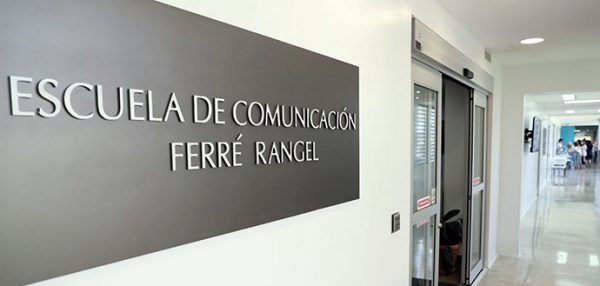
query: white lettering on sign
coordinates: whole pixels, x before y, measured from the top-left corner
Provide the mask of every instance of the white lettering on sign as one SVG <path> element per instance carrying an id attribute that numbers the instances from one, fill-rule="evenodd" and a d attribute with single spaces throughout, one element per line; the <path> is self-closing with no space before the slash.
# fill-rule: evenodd
<path id="1" fill-rule="evenodd" d="M 315 142 L 305 141 L 272 142 L 270 145 L 260 141 L 255 143 L 255 165 L 264 165 L 288 163 L 299 163 L 304 162 L 319 161 L 316 150 L 316 146 Z"/>
<path id="2" fill-rule="evenodd" d="M 122 87 L 117 87 L 118 101 L 118 109 L 115 115 L 111 116 L 105 111 L 104 102 L 104 97 L 103 90 L 101 85 L 96 85 L 96 91 L 98 110 L 100 117 L 106 120 L 112 121 L 120 118 L 123 114 L 124 96 L 124 92 Z"/>
<path id="3" fill-rule="evenodd" d="M 171 170 L 176 172 L 178 165 L 185 165 L 185 169 L 190 170 L 197 170 L 210 168 L 239 167 L 243 165 L 240 159 L 242 143 L 238 141 L 232 142 L 173 142 L 170 144 L 171 154 Z M 242 137 L 239 135 L 237 141 Z"/>
<path id="4" fill-rule="evenodd" d="M 32 94 L 27 93 L 23 93 L 18 90 L 19 83 L 32 83 L 32 78 L 13 76 L 9 76 L 9 83 L 11 106 L 11 114 L 14 116 L 34 116 L 34 111 L 22 111 L 20 108 L 20 99 L 23 98 L 32 99 Z"/>
<path id="5" fill-rule="evenodd" d="M 225 122 L 222 118 L 222 114 L 224 110 L 221 105 L 226 101 L 221 98 L 215 98 L 212 100 L 205 96 L 193 95 L 193 103 L 194 123 L 208 123 L 212 118 L 215 124 L 225 124 Z M 200 109 L 200 105 L 206 106 L 206 110 L 203 113 Z M 198 102 L 202 100 L 202 103 Z M 201 114 L 204 117 L 200 117 Z"/>
<path id="6" fill-rule="evenodd" d="M 50 84 L 54 88 L 56 88 L 58 84 L 58 81 L 51 79 L 43 79 L 38 83 L 37 88 L 38 92 L 41 97 L 49 102 L 53 105 L 53 112 L 48 112 L 39 107 L 36 112 L 41 116 L 47 118 L 51 118 L 56 116 L 60 112 L 61 104 L 59 99 L 53 95 L 46 89 L 46 85 Z"/>
<path id="7" fill-rule="evenodd" d="M 63 105 L 66 114 L 78 120 L 98 120 L 115 121 L 123 118 L 124 113 L 129 112 L 126 118 L 132 121 L 161 122 L 176 121 L 180 123 L 186 123 L 186 110 L 181 107 L 180 101 L 175 92 L 169 92 L 167 102 L 162 104 L 164 112 L 157 111 L 157 94 L 150 90 L 132 88 L 116 87 L 116 99 L 111 95 L 107 95 L 102 85 L 83 82 L 65 84 L 50 78 L 43 78 L 35 84 L 33 78 L 20 76 L 8 76 L 9 84 L 10 109 L 13 116 L 53 118 L 61 115 Z M 277 105 L 253 101 L 238 100 L 231 105 L 231 117 L 235 125 L 240 126 L 298 128 L 321 129 L 335 131 L 353 131 L 357 129 L 357 113 L 348 112 L 346 106 L 339 111 L 295 106 Z M 242 133 L 234 141 L 170 142 L 171 171 L 184 170 L 199 170 L 213 168 L 242 167 Z M 274 165 L 288 163 L 319 162 L 320 158 L 317 154 L 317 142 L 308 140 L 269 142 L 254 141 L 254 165 Z M 216 125 L 227 125 L 225 114 L 227 101 L 223 98 L 212 98 L 202 95 L 192 95 L 192 108 L 187 115 L 193 124 L 207 124 L 211 122 Z M 26 110 L 20 103 L 27 102 L 27 106 L 37 103 L 41 100 L 35 100 L 34 95 L 51 106 L 51 108 L 42 107 Z M 107 110 L 108 102 L 117 104 L 115 110 Z"/>
<path id="8" fill-rule="evenodd" d="M 70 115 L 78 119 L 83 120 L 92 118 L 95 115 L 91 112 L 85 115 L 82 115 L 76 111 L 72 103 L 72 97 L 73 91 L 77 89 L 77 88 L 81 88 L 91 92 L 95 89 L 91 84 L 83 83 L 75 83 L 68 86 L 64 92 L 64 102 L 65 108 Z"/>
<path id="9" fill-rule="evenodd" d="M 185 122 L 180 106 L 177 100 L 177 98 L 174 92 L 172 92 L 168 103 L 167 108 L 164 115 L 164 121 L 168 121 L 170 113 L 175 112 L 180 123 L 181 122 Z"/>

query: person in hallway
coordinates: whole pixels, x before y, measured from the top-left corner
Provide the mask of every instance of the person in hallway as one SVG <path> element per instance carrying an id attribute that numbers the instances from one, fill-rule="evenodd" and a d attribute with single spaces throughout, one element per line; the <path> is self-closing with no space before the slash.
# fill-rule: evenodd
<path id="1" fill-rule="evenodd" d="M 594 141 L 593 147 L 594 153 L 594 159 L 592 159 L 594 162 L 595 164 L 598 159 L 598 141 Z"/>
<path id="2" fill-rule="evenodd" d="M 587 167 L 587 160 L 586 162 L 587 154 L 587 150 L 586 139 L 584 138 L 580 141 L 581 153 L 582 158 L 581 156 L 582 165 L 583 167 Z"/>
<path id="3" fill-rule="evenodd" d="M 585 156 L 588 154 L 585 152 L 585 148 L 587 148 L 585 145 L 585 139 L 579 139 L 577 140 L 580 152 L 581 157 L 580 160 L 583 168 L 584 166 L 585 168 Z"/>
<path id="4" fill-rule="evenodd" d="M 581 146 L 579 146 L 579 142 L 581 142 L 579 140 L 575 142 L 574 141 L 572 153 L 571 154 L 572 158 L 573 166 L 575 169 L 580 169 L 582 164 L 581 153 L 582 153 Z"/>
<path id="5" fill-rule="evenodd" d="M 586 163 L 588 167 L 592 165 L 594 154 L 594 147 L 592 142 L 590 141 L 592 140 L 586 140 L 586 150 L 587 154 L 586 159 Z"/>
<path id="6" fill-rule="evenodd" d="M 556 149 L 555 151 L 555 155 L 559 155 L 564 154 L 563 141 L 563 140 L 564 139 L 560 138 L 557 143 Z"/>
<path id="7" fill-rule="evenodd" d="M 578 160 L 579 168 L 580 168 L 584 167 L 585 161 L 585 156 L 587 155 L 584 149 L 585 147 L 581 139 L 578 139 L 575 144 L 575 148 L 578 154 Z"/>
<path id="8" fill-rule="evenodd" d="M 583 156 L 582 143 L 580 139 L 577 139 L 575 142 L 575 148 L 578 153 L 579 156 L 577 157 L 579 158 L 578 162 L 581 166 L 583 163 Z"/>
<path id="9" fill-rule="evenodd" d="M 574 143 L 568 142 L 565 150 L 569 160 L 568 164 L 569 166 L 568 165 L 569 170 L 571 168 L 575 169 L 577 165 L 576 162 L 576 151 L 573 144 Z"/>

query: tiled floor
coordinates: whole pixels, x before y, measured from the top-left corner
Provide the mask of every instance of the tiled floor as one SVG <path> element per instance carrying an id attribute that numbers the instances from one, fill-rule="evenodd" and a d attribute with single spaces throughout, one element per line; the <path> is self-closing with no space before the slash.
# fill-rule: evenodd
<path id="1" fill-rule="evenodd" d="M 566 178 L 555 178 L 553 182 L 549 182 L 536 203 L 527 214 L 522 224 L 521 235 L 521 257 L 499 257 L 495 263 L 482 280 L 479 286 L 524 285 L 563 286 L 600 286 L 600 169 L 584 169 L 569 172 Z"/>

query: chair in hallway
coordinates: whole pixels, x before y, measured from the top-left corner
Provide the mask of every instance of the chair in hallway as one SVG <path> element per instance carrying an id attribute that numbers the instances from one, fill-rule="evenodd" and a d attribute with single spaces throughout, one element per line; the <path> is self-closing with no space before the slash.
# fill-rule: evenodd
<path id="1" fill-rule="evenodd" d="M 558 174 L 562 174 L 562 176 L 566 176 L 567 161 L 568 163 L 569 159 L 565 156 L 558 156 L 553 159 L 552 166 L 552 171 L 553 171 L 552 175 L 555 176 L 558 170 Z"/>

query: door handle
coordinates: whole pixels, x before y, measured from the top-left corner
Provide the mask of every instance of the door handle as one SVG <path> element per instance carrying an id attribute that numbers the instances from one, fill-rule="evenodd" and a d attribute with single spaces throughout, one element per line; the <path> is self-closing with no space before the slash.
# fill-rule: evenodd
<path id="1" fill-rule="evenodd" d="M 444 226 L 443 225 L 442 223 L 438 223 L 437 226 L 438 229 L 440 229 Z"/>

